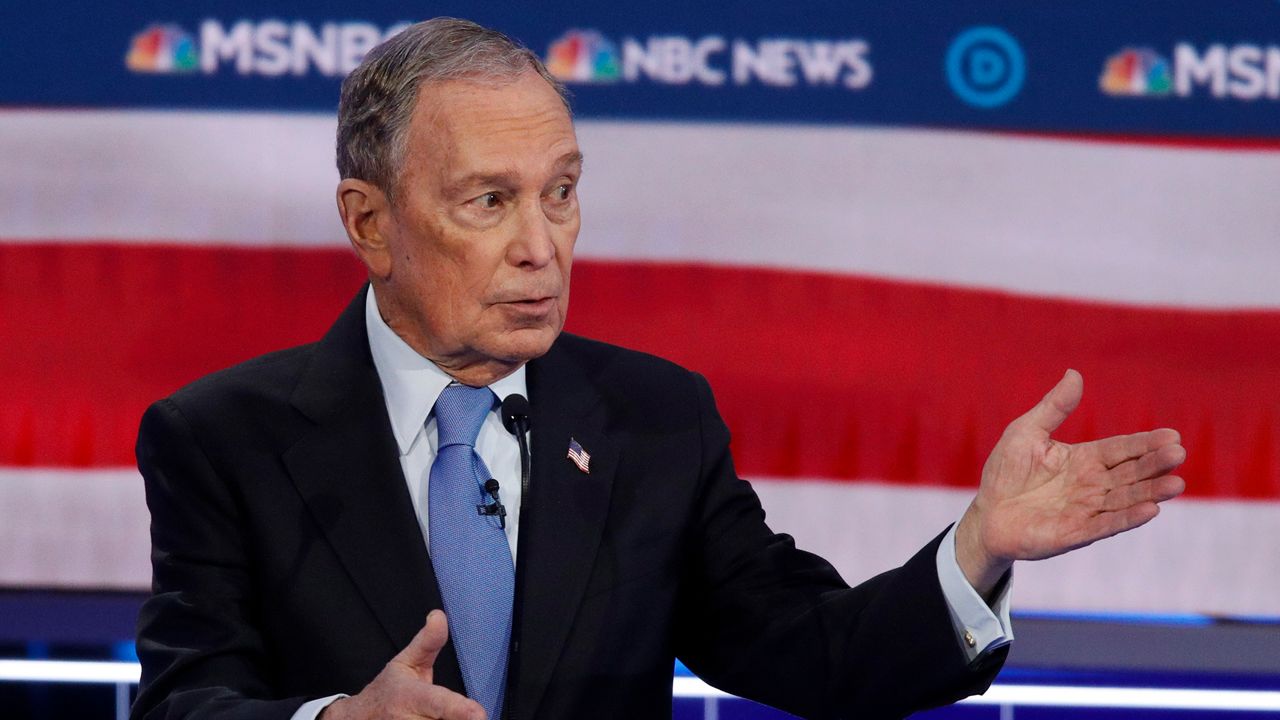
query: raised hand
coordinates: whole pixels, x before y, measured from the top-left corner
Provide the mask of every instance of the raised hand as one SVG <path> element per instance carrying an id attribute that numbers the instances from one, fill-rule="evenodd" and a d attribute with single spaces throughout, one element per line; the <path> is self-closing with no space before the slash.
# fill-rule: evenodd
<path id="1" fill-rule="evenodd" d="M 435 610 L 428 614 L 424 626 L 404 649 L 387 663 L 383 670 L 357 695 L 337 700 L 324 709 L 320 717 L 324 720 L 362 720 L 407 718 L 441 720 L 485 720 L 485 712 L 480 704 L 460 694 L 433 683 L 433 665 L 448 637 L 447 622 L 443 611 Z"/>
<path id="2" fill-rule="evenodd" d="M 1036 406 L 1008 426 L 984 465 L 979 491 L 956 529 L 957 559 L 968 580 L 982 595 L 989 592 L 1015 560 L 1049 558 L 1140 526 L 1154 518 L 1160 511 L 1157 504 L 1180 495 L 1185 486 L 1182 479 L 1171 474 L 1187 457 L 1176 430 L 1160 429 L 1072 445 L 1054 441 L 1050 436 L 1079 404 L 1084 389 L 1080 373 L 1070 370 Z"/>

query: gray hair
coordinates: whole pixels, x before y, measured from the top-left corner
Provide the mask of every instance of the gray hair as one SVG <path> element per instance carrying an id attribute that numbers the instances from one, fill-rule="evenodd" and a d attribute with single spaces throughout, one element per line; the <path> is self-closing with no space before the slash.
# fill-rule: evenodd
<path id="1" fill-rule="evenodd" d="M 407 130 L 416 105 L 419 90 L 425 83 L 464 79 L 500 84 L 513 81 L 533 68 L 554 88 L 569 109 L 566 87 L 550 74 L 536 54 L 502 33 L 466 20 L 443 17 L 416 23 L 370 51 L 356 69 L 343 80 L 338 110 L 337 165 L 341 178 L 359 178 L 380 187 L 390 197 L 394 195 L 407 140 Z"/>

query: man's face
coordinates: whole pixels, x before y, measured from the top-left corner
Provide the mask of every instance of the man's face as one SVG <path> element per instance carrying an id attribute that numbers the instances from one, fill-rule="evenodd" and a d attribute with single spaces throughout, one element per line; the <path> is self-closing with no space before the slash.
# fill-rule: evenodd
<path id="1" fill-rule="evenodd" d="M 583 164 L 572 122 L 558 94 L 533 70 L 506 85 L 456 80 L 423 86 L 409 127 L 404 158 L 387 229 L 388 273 L 377 297 L 388 324 L 412 346 L 463 381 L 487 382 L 509 373 L 522 363 L 544 354 L 563 327 L 567 310 L 572 253 L 580 225 L 576 188 Z"/>

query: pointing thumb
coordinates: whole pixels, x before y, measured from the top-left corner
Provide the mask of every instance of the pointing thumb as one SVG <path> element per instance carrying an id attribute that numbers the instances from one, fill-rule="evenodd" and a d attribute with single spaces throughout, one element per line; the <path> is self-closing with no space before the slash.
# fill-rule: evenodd
<path id="1" fill-rule="evenodd" d="M 1050 433 L 1057 429 L 1080 403 L 1083 392 L 1083 379 L 1079 372 L 1070 368 L 1053 389 L 1035 406 L 1020 419 L 1025 423 L 1035 429 Z"/>
<path id="2" fill-rule="evenodd" d="M 424 625 L 409 643 L 394 659 L 418 670 L 431 670 L 442 647 L 446 644 L 448 637 L 447 621 L 444 613 L 439 610 L 433 610 L 428 614 Z"/>

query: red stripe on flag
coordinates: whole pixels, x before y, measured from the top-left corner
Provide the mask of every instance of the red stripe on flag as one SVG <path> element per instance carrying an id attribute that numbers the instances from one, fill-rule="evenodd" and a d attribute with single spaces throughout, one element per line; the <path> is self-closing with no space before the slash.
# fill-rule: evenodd
<path id="1" fill-rule="evenodd" d="M 1086 377 L 1085 400 L 1058 436 L 1069 441 L 1168 425 L 1181 430 L 1191 458 L 1183 470 L 1192 495 L 1280 499 L 1280 437 L 1274 426 L 1280 410 L 1280 312 L 1205 312 L 1113 306 L 845 276 L 722 267 L 593 263 L 575 272 L 570 330 L 666 356 L 708 376 L 734 435 L 734 454 L 742 473 L 774 477 L 868 478 L 958 486 L 975 485 L 983 460 L 1007 423 L 1032 405 L 1072 366 Z"/>
<path id="2" fill-rule="evenodd" d="M 849 478 L 970 487 L 1004 425 L 1036 401 L 1069 366 L 1086 375 L 1086 400 L 1060 434 L 1068 440 L 1167 425 L 1182 430 L 1191 456 L 1185 471 L 1191 495 L 1280 499 L 1280 437 L 1274 427 L 1280 404 L 1280 312 L 1205 312 L 1112 306 L 845 276 L 712 266 L 578 261 L 568 330 L 660 354 L 707 374 L 734 435 L 739 471 L 756 476 Z M 0 407 L 0 465 L 81 467 L 130 465 L 137 421 L 146 405 L 198 376 L 262 352 L 317 339 L 359 286 L 363 273 L 345 250 L 61 245 L 0 245 L 0 374 L 8 386 Z"/>
<path id="3" fill-rule="evenodd" d="M 0 465 L 37 466 L 116 466 L 133 464 L 133 446 L 141 414 L 148 404 L 202 375 L 268 351 L 318 339 L 362 282 L 363 274 L 349 252 L 235 249 L 196 246 L 46 245 L 0 245 L 0 376 L 7 386 L 0 404 Z"/>

